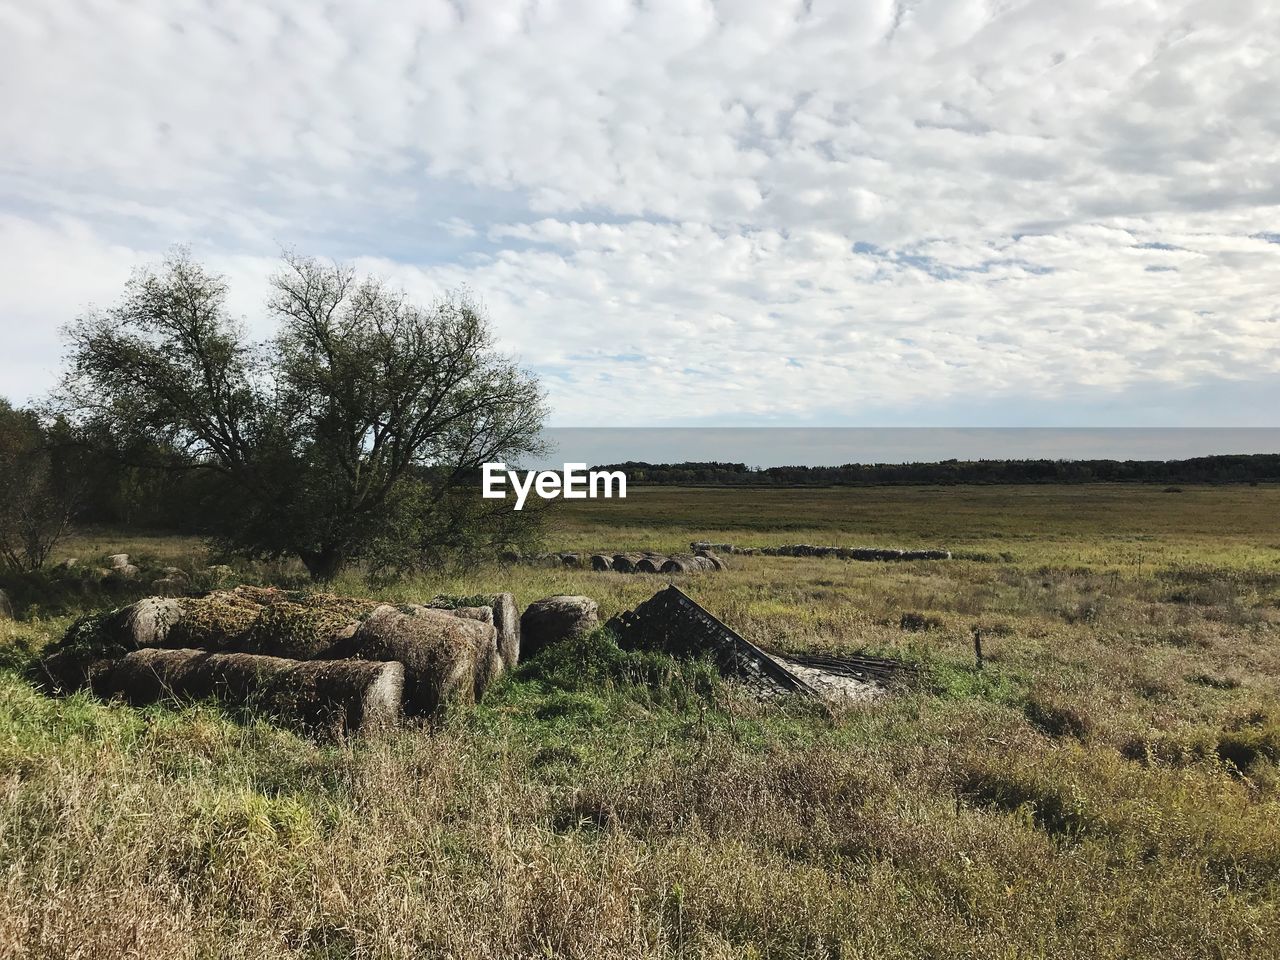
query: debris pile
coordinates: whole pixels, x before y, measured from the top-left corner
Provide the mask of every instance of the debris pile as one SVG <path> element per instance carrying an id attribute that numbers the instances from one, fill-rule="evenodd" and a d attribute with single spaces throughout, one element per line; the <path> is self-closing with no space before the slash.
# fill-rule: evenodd
<path id="1" fill-rule="evenodd" d="M 754 645 L 710 613 L 672 584 L 635 608 L 611 619 L 608 624 L 624 648 L 657 650 L 678 656 L 709 656 L 723 675 L 735 678 L 761 700 L 791 694 L 824 699 L 860 700 L 879 696 L 888 687 L 913 677 L 913 667 L 891 659 L 831 654 L 786 655 Z"/>

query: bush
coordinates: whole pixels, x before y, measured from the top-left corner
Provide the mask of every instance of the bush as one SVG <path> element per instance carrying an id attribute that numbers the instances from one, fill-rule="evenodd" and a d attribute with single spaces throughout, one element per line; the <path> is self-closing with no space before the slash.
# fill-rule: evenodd
<path id="1" fill-rule="evenodd" d="M 900 618 L 899 625 L 902 630 L 910 632 L 920 632 L 942 628 L 943 624 L 940 618 L 912 611 L 902 613 Z"/>
<path id="2" fill-rule="evenodd" d="M 1216 751 L 1218 756 L 1224 761 L 1231 764 L 1241 773 L 1247 772 L 1260 761 L 1280 762 L 1280 720 L 1265 711 L 1257 711 L 1231 723 L 1219 734 Z"/>
<path id="3" fill-rule="evenodd" d="M 1032 769 L 1010 769 L 979 761 L 963 772 L 959 785 L 959 796 L 976 804 L 1014 812 L 1025 812 L 1037 826 L 1052 834 L 1076 836 L 1095 830 L 1099 826 L 1085 798 L 1074 785 L 1052 781 L 1050 774 Z"/>
<path id="4" fill-rule="evenodd" d="M 1081 741 L 1086 740 L 1093 730 L 1094 726 L 1092 718 L 1084 708 L 1077 704 L 1067 703 L 1044 697 L 1033 697 L 1028 699 L 1024 707 L 1024 713 L 1028 720 L 1037 730 L 1051 737 L 1058 738 L 1069 736 Z"/>

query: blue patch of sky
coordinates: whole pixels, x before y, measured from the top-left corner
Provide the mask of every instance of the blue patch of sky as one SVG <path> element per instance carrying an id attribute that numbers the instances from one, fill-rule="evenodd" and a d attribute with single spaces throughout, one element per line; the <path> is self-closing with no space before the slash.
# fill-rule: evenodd
<path id="1" fill-rule="evenodd" d="M 991 258 L 972 266 L 954 266 L 945 264 L 935 258 L 920 254 L 888 250 L 871 243 L 859 241 L 852 244 L 852 249 L 856 254 L 871 256 L 886 262 L 918 269 L 939 280 L 952 280 L 975 274 L 990 274 L 993 270 L 1004 267 L 1020 269 L 1028 274 L 1041 275 L 1053 273 L 1055 269 L 1018 258 Z"/>

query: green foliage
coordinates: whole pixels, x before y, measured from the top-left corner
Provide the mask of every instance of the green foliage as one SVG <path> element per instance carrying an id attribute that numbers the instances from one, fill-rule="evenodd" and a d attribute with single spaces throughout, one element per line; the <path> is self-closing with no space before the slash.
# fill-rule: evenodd
<path id="1" fill-rule="evenodd" d="M 1075 836 L 1098 829 L 1099 823 L 1087 799 L 1076 785 L 1064 782 L 1051 772 L 1010 767 L 984 762 L 976 762 L 964 772 L 959 787 L 960 795 L 972 803 L 1022 814 L 1050 833 Z"/>
<path id="2" fill-rule="evenodd" d="M 682 704 L 713 695 L 720 685 L 716 669 L 707 662 L 682 660 L 658 652 L 622 650 L 610 630 L 601 627 L 588 634 L 563 640 L 540 652 L 537 657 L 520 668 L 519 675 L 522 679 L 535 679 L 552 688 L 573 692 L 589 691 L 601 688 L 626 687 L 655 702 Z"/>
<path id="3" fill-rule="evenodd" d="M 43 567 L 55 546 L 66 534 L 79 502 L 83 479 L 82 466 L 71 445 L 67 425 L 60 421 L 46 426 L 34 410 L 15 409 L 4 399 L 0 397 L 0 565 L 14 571 L 34 571 Z"/>
<path id="4" fill-rule="evenodd" d="M 1240 772 L 1250 772 L 1260 761 L 1280 762 L 1280 716 L 1269 710 L 1259 710 L 1237 719 L 1219 734 L 1216 747 L 1216 754 Z"/>
<path id="5" fill-rule="evenodd" d="M 280 329 L 267 343 L 250 343 L 226 312 L 227 284 L 179 252 L 160 268 L 136 274 L 116 308 L 82 318 L 71 330 L 71 363 L 60 395 L 64 408 L 92 436 L 111 437 L 121 450 L 146 451 L 157 466 L 203 472 L 208 482 L 195 487 L 208 533 L 222 549 L 250 557 L 297 556 L 315 580 L 331 580 L 350 562 L 365 561 L 374 576 L 440 562 L 456 553 L 526 540 L 534 534 L 539 515 L 478 498 L 473 476 L 485 461 L 515 459 L 536 450 L 545 408 L 536 380 L 495 351 L 482 309 L 463 294 L 423 309 L 373 279 L 360 280 L 350 269 L 287 255 L 268 306 Z"/>
<path id="6" fill-rule="evenodd" d="M 455 609 L 467 607 L 480 607 L 489 606 L 492 601 L 492 595 L 488 594 L 460 595 L 436 594 L 428 605 L 433 608 L 446 609 Z"/>
<path id="7" fill-rule="evenodd" d="M 1072 737 L 1082 741 L 1087 739 L 1094 729 L 1094 722 L 1089 712 L 1082 705 L 1057 698 L 1042 696 L 1033 696 L 1026 701 L 1024 711 L 1029 722 L 1040 731 L 1051 737 Z"/>
<path id="8" fill-rule="evenodd" d="M 81 660 L 116 657 L 129 652 L 130 647 L 122 641 L 117 627 L 120 611 L 112 610 L 105 612 L 86 614 L 79 617 L 72 623 L 60 641 L 50 647 L 51 651 L 62 652 Z"/>

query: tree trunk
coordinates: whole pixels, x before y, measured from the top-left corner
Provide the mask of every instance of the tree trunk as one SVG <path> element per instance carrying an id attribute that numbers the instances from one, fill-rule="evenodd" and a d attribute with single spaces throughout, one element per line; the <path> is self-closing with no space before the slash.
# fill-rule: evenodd
<path id="1" fill-rule="evenodd" d="M 319 550 L 299 550 L 299 556 L 306 567 L 312 580 L 316 582 L 327 582 L 336 578 L 346 566 L 346 557 L 344 551 L 335 546 L 327 546 Z"/>

